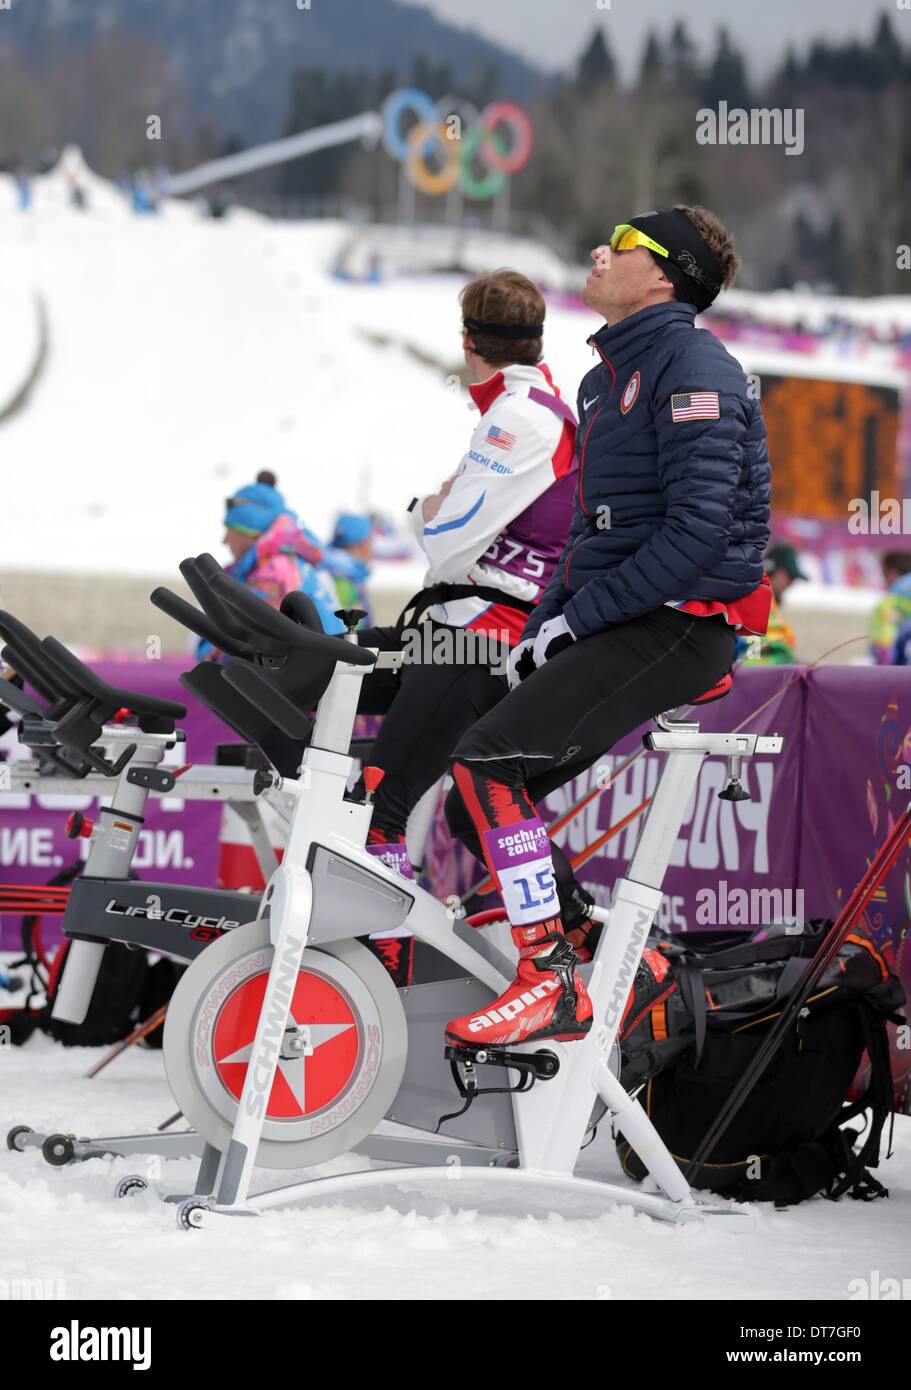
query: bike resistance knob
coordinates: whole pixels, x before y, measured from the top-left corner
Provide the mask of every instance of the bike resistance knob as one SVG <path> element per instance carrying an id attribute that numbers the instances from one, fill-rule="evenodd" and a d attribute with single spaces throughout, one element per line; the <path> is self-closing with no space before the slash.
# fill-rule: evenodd
<path id="1" fill-rule="evenodd" d="M 375 766 L 366 766 L 363 771 L 363 777 L 367 793 L 366 798 L 368 802 L 371 801 L 385 775 L 385 770 Z"/>

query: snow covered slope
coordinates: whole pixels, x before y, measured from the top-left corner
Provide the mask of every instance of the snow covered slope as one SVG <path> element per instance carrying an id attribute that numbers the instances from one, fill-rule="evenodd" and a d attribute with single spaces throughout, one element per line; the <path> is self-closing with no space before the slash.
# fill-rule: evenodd
<path id="1" fill-rule="evenodd" d="M 0 361 L 17 363 L 0 375 L 16 383 L 29 354 L 27 300 L 38 289 L 46 300 L 51 345 L 46 369 L 25 410 L 3 427 L 4 501 L 0 567 L 167 575 L 185 554 L 219 547 L 224 498 L 265 466 L 275 471 L 290 502 L 317 531 L 324 531 L 338 509 L 374 505 L 399 515 L 416 492 L 431 490 L 452 470 L 468 439 L 467 393 L 446 376 L 461 366 L 458 296 L 463 276 L 401 277 L 376 286 L 340 281 L 329 273 L 350 232 L 338 222 L 278 223 L 241 211 L 222 221 L 204 220 L 189 206 L 169 202 L 160 217 L 135 217 L 117 190 L 82 171 L 90 206 L 83 213 L 69 207 L 59 173 L 38 181 L 34 210 L 18 213 L 11 181 L 0 177 L 0 237 L 7 248 L 0 297 L 20 307 L 0 317 Z M 577 312 L 555 307 L 550 320 L 548 358 L 570 399 L 591 357 L 584 339 L 595 323 Z M 495 265 L 508 260 L 508 245 L 498 238 Z"/>

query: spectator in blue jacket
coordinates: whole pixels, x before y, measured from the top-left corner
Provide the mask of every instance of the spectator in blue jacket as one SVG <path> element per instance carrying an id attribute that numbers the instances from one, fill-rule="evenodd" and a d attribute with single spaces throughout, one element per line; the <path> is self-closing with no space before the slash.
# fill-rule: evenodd
<path id="1" fill-rule="evenodd" d="M 365 613 L 364 623 L 370 626 L 370 609 L 366 591 L 373 554 L 373 525 L 369 516 L 352 513 L 343 513 L 337 518 L 331 543 L 325 548 L 324 563 L 334 581 L 339 607 L 343 609 L 359 609 Z"/>
<path id="2" fill-rule="evenodd" d="M 582 298 L 604 323 L 589 340 L 598 359 L 579 389 L 576 443 L 580 475 L 570 536 L 560 561 L 510 660 L 510 695 L 480 719 L 457 745 L 451 766 L 455 784 L 446 807 L 452 829 L 485 862 L 500 889 L 519 955 L 517 979 L 496 1002 L 447 1024 L 447 1042 L 462 1048 L 581 1037 L 591 1028 L 592 1007 L 575 966 L 574 944 L 585 950 L 586 924 L 564 936 L 560 905 L 583 893 L 563 855 L 553 854 L 534 802 L 587 769 L 622 737 L 656 715 L 701 697 L 731 669 L 737 631 L 765 632 L 771 592 L 762 557 L 769 538 L 770 470 L 763 418 L 739 364 L 712 333 L 697 330 L 695 318 L 733 280 L 740 263 L 731 236 L 715 215 L 702 209 L 680 206 L 634 217 L 592 252 L 593 267 Z"/>

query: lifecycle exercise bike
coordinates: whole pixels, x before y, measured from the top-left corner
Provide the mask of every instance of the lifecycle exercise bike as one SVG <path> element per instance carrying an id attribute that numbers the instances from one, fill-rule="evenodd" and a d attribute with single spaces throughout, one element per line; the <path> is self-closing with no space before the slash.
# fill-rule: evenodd
<path id="1" fill-rule="evenodd" d="M 38 693 L 40 699 L 7 681 L 0 682 L 0 703 L 18 716 L 19 741 L 32 755 L 6 765 L 8 792 L 111 796 L 94 821 L 77 811 L 68 818 L 67 835 L 88 842 L 83 874 L 69 888 L 62 927 L 67 938 L 82 941 L 99 962 L 109 940 L 159 954 L 186 965 L 214 938 L 254 917 L 256 900 L 247 893 L 137 880 L 130 875 L 150 794 L 225 802 L 245 819 L 264 874 L 270 874 L 277 860 L 261 817 L 255 771 L 239 766 L 166 766 L 164 757 L 185 738 L 175 722 L 187 714 L 184 705 L 108 684 L 52 638 L 42 640 L 11 614 L 0 612 L 2 656 Z M 18 1152 L 37 1147 L 54 1167 L 100 1155 L 158 1152 L 171 1157 L 199 1152 L 200 1140 L 192 1131 L 180 1130 L 137 1136 L 84 1137 L 65 1133 L 37 1133 L 22 1123 L 9 1130 L 6 1147 Z M 65 1001 L 68 986 L 65 968 L 59 985 Z M 28 890 L 14 889 L 14 895 L 27 902 Z M 34 890 L 35 902 L 40 904 L 44 890 Z"/>
<path id="2" fill-rule="evenodd" d="M 509 982 L 512 964 L 430 894 L 380 864 L 365 848 L 378 769 L 366 769 L 363 800 L 349 793 L 349 743 L 363 675 L 380 665 L 395 666 L 401 655 L 360 648 L 354 635 L 327 637 L 302 609 L 295 623 L 222 573 L 210 571 L 205 602 L 287 655 L 253 662 L 238 658 L 207 677 L 209 702 L 244 718 L 267 719 L 291 741 L 308 737 L 297 778 L 284 774 L 281 789 L 294 799 L 287 848 L 262 897 L 261 917 L 215 940 L 184 973 L 169 1007 L 162 1052 L 175 1101 L 206 1142 L 193 1194 L 178 1199 L 178 1225 L 189 1229 L 302 1201 L 336 1199 L 386 1186 L 420 1189 L 445 1171 L 500 1197 L 542 1195 L 580 1198 L 584 1205 L 617 1201 L 671 1222 L 712 1218 L 734 1229 L 750 1218 L 744 1209 L 698 1201 L 642 1107 L 618 1080 L 616 1033 L 662 893 L 663 878 L 703 761 L 713 754 L 729 759 L 728 800 L 744 799 L 740 764 L 750 755 L 780 753 L 781 737 L 699 732 L 698 723 L 660 717 L 645 744 L 667 755 L 627 873 L 615 885 L 610 913 L 596 907 L 594 915 L 608 924 L 585 971 L 596 1021 L 583 1041 L 464 1050 L 460 1057 L 444 1057 L 443 1026 L 455 1014 L 481 1009 Z M 370 930 L 404 927 L 453 963 L 456 977 L 398 991 L 374 957 L 355 939 Z M 640 1155 L 650 1177 L 638 1189 L 575 1176 L 580 1150 L 604 1112 Z M 393 1164 L 251 1192 L 254 1168 L 309 1169 L 352 1152 Z M 92 995 L 92 961 L 83 964 L 74 942 L 67 1017 L 78 1019 Z M 468 1106 L 451 1114 L 453 1068 Z M 155 601 L 179 617 L 174 596 L 156 590 Z M 120 1185 L 121 1195 L 149 1186 L 138 1177 Z M 198 631 L 201 617 L 191 607 L 181 618 Z M 496 1086 L 479 1086 L 478 1075 L 497 1077 Z"/>
<path id="3" fill-rule="evenodd" d="M 268 880 L 278 860 L 261 813 L 263 800 L 286 822 L 290 811 L 287 798 L 263 785 L 261 770 L 266 760 L 252 742 L 231 746 L 253 764 L 167 766 L 163 760 L 185 737 L 174 721 L 186 715 L 185 706 L 109 685 L 53 638 L 41 639 L 12 614 L 0 612 L 1 657 L 40 695 L 43 702 L 9 681 L 0 681 L 0 703 L 18 716 L 18 739 L 32 754 L 8 764 L 5 790 L 13 794 L 90 794 L 111 799 L 94 822 L 77 811 L 69 818 L 67 834 L 88 844 L 83 873 L 68 890 L 62 926 L 66 940 L 88 943 L 99 968 L 105 948 L 112 942 L 161 955 L 184 966 L 219 936 L 256 916 L 257 899 L 248 893 L 137 880 L 130 876 L 149 795 L 178 795 L 183 799 L 217 801 L 229 806 L 245 822 L 263 879 Z M 168 1128 L 181 1118 L 179 1114 L 158 1131 L 98 1136 L 64 1132 L 37 1132 L 28 1124 L 16 1124 L 7 1133 L 7 1147 L 17 1152 L 38 1148 L 47 1162 L 56 1167 L 104 1155 L 153 1154 L 172 1158 L 202 1153 L 202 1140 L 191 1128 Z M 409 841 L 417 858 L 429 833 L 433 798 L 427 798 L 409 822 Z M 39 910 L 46 890 L 9 889 L 20 908 L 32 892 Z M 246 740 L 263 734 L 256 721 L 239 729 L 222 708 L 221 715 Z M 411 965 L 418 978 L 438 969 L 426 953 Z M 231 646 L 231 638 L 204 621 L 200 634 Z M 352 739 L 351 751 L 363 761 L 372 739 Z M 189 582 L 199 588 L 196 563 L 188 560 L 181 569 Z M 67 1008 L 68 973 L 65 968 L 60 986 L 63 1010 Z M 213 665 L 202 663 L 199 678 L 204 685 Z M 171 606 L 183 602 L 171 594 Z"/>

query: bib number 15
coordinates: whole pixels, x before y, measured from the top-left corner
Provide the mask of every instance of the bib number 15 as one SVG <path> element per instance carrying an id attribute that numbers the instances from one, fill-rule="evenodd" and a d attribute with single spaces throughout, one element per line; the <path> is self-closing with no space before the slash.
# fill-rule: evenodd
<path id="1" fill-rule="evenodd" d="M 540 869 L 534 863 L 518 865 L 513 869 L 500 870 L 500 886 L 509 919 L 513 925 L 522 925 L 541 920 L 552 907 L 556 913 L 558 900 L 552 867 L 549 862 L 539 860 Z"/>

